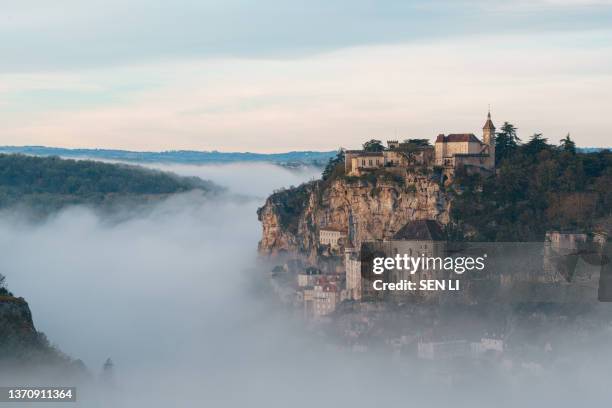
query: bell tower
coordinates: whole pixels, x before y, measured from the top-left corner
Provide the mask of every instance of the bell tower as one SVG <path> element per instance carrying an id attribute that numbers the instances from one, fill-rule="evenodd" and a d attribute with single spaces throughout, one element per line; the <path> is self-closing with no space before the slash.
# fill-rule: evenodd
<path id="1" fill-rule="evenodd" d="M 487 119 L 483 128 L 483 143 L 488 146 L 489 157 L 488 164 L 489 168 L 494 169 L 495 167 L 495 131 L 496 129 L 491 119 L 490 108 L 487 115 Z"/>

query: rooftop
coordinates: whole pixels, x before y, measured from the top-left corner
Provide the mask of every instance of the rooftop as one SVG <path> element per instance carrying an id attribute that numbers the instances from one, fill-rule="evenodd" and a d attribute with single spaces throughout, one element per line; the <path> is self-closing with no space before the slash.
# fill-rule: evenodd
<path id="1" fill-rule="evenodd" d="M 417 220 L 409 222 L 398 231 L 393 238 L 396 240 L 406 240 L 429 241 L 444 241 L 445 237 L 440 223 L 434 220 Z"/>
<path id="2" fill-rule="evenodd" d="M 480 143 L 480 141 L 474 134 L 470 133 L 464 133 L 460 134 L 450 134 L 446 136 L 443 134 L 438 135 L 436 139 L 436 143 L 446 143 L 465 142 L 469 142 Z"/>
<path id="3" fill-rule="evenodd" d="M 384 156 L 384 154 L 381 150 L 381 152 L 371 152 L 365 151 L 361 150 L 363 151 L 351 151 L 352 154 L 362 157 L 371 157 L 373 156 L 380 157 Z"/>
<path id="4" fill-rule="evenodd" d="M 484 126 L 483 125 L 483 130 L 490 130 L 495 131 L 496 128 L 495 127 L 493 123 L 492 123 L 490 111 L 489 111 L 487 116 L 487 120 Z"/>

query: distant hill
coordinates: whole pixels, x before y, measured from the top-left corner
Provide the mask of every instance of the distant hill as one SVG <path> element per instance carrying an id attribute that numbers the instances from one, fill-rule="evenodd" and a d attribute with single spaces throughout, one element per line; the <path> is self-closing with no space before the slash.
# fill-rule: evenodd
<path id="1" fill-rule="evenodd" d="M 582 148 L 579 147 L 575 149 L 580 153 L 596 153 L 605 150 L 612 150 L 612 148 L 608 147 L 608 148 L 586 147 L 582 147 Z"/>
<path id="2" fill-rule="evenodd" d="M 0 146 L 0 153 L 19 153 L 40 156 L 58 156 L 72 158 L 85 158 L 141 162 L 158 162 L 198 164 L 211 163 L 223 163 L 243 161 L 253 162 L 257 161 L 269 162 L 290 167 L 296 167 L 302 165 L 325 166 L 330 158 L 336 155 L 336 151 L 319 152 L 315 151 L 297 151 L 282 153 L 263 154 L 263 153 L 203 151 L 190 151 L 186 150 L 155 152 L 142 152 L 106 149 L 70 149 L 39 146 Z"/>
<path id="3" fill-rule="evenodd" d="M 40 157 L 17 154 L 0 154 L 0 208 L 23 207 L 45 214 L 70 204 L 86 204 L 98 207 L 106 207 L 121 203 L 144 203 L 171 195 L 196 189 L 206 192 L 221 190 L 214 183 L 194 177 L 181 177 L 173 174 L 125 164 L 112 164 L 89 160 L 61 159 L 57 157 Z"/>

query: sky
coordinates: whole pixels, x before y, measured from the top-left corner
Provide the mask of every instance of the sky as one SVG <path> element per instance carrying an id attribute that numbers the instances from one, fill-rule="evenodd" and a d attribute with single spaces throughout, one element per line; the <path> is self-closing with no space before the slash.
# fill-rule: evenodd
<path id="1" fill-rule="evenodd" d="M 199 150 L 275 152 L 295 150 L 331 150 L 340 147 L 354 148 L 368 139 L 434 138 L 438 133 L 472 132 L 479 136 L 489 105 L 497 127 L 508 120 L 518 127 L 523 140 L 538 131 L 555 144 L 569 132 L 580 146 L 610 147 L 612 139 L 606 119 L 612 102 L 612 0 L 450 1 L 379 1 L 367 0 L 307 1 L 181 0 L 166 2 L 104 0 L 0 1 L 0 145 L 42 145 L 64 147 L 114 148 L 149 151 L 186 149 Z"/>

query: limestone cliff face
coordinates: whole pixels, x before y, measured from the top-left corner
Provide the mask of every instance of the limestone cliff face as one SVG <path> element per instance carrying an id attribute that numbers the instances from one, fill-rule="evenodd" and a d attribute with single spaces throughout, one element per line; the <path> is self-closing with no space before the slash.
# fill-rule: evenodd
<path id="1" fill-rule="evenodd" d="M 260 253 L 267 255 L 275 255 L 283 252 L 298 253 L 305 255 L 315 261 L 317 256 L 319 230 L 327 228 L 339 229 L 349 235 L 352 246 L 358 246 L 363 241 L 377 239 L 389 239 L 408 221 L 420 219 L 435 219 L 444 224 L 448 223 L 451 199 L 431 177 L 406 173 L 402 176 L 357 178 L 337 178 L 331 181 L 315 181 L 294 189 L 281 191 L 270 196 L 263 207 L 259 209 L 258 215 L 263 227 L 263 234 L 259 246 Z"/>
<path id="2" fill-rule="evenodd" d="M 9 344 L 16 344 L 29 345 L 37 342 L 38 338 L 38 334 L 35 329 L 33 324 L 32 317 L 28 304 L 23 298 L 18 298 L 10 296 L 0 296 L 0 344 L 6 346 Z"/>

